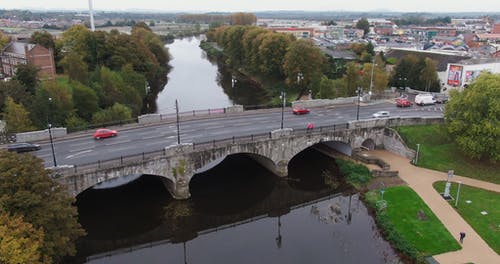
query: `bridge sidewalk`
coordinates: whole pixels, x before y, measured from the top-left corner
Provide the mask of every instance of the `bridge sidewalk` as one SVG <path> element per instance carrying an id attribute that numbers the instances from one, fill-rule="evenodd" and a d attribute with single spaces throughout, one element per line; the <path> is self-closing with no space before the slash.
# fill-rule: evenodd
<path id="1" fill-rule="evenodd" d="M 447 173 L 427 169 L 414 166 L 405 158 L 384 150 L 374 150 L 367 153 L 378 157 L 390 164 L 392 170 L 399 170 L 399 175 L 425 202 L 455 238 L 459 242 L 459 233 L 463 231 L 466 235 L 461 250 L 441 254 L 433 257 L 442 264 L 470 263 L 480 263 L 489 264 L 500 263 L 500 256 L 488 246 L 488 245 L 460 215 L 453 209 L 451 205 L 442 198 L 434 189 L 432 184 L 437 181 L 442 181 L 447 179 Z M 464 184 L 496 192 L 500 192 L 500 185 L 459 176 L 454 176 L 452 181 L 460 181 Z"/>

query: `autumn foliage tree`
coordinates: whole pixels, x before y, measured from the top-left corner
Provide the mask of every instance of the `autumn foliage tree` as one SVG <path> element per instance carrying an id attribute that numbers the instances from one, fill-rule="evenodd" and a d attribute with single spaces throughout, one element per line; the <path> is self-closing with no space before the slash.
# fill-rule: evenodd
<path id="1" fill-rule="evenodd" d="M 38 230 L 43 231 L 44 235 L 40 249 L 41 259 L 44 263 L 59 262 L 65 255 L 74 255 L 76 252 L 74 243 L 77 238 L 85 233 L 77 221 L 77 209 L 72 205 L 74 198 L 70 197 L 65 188 L 54 181 L 49 176 L 49 172 L 44 168 L 42 160 L 32 155 L 24 155 L 0 150 L 0 197 L 0 208 L 12 216 L 22 217 L 23 221 L 32 225 L 32 236 L 31 251 L 36 248 L 34 244 L 42 237 Z M 14 224 L 22 225 L 19 221 L 14 219 Z M 24 226 L 25 230 L 29 230 L 29 226 Z M 20 261 L 19 263 L 32 263 Z"/>
<path id="2" fill-rule="evenodd" d="M 0 263 L 10 264 L 27 263 L 32 263 L 34 264 L 41 263 L 42 258 L 41 249 L 44 237 L 43 229 L 39 228 L 39 229 L 34 228 L 32 224 L 24 222 L 21 216 L 11 216 L 9 213 L 5 212 L 4 213 L 0 207 Z"/>

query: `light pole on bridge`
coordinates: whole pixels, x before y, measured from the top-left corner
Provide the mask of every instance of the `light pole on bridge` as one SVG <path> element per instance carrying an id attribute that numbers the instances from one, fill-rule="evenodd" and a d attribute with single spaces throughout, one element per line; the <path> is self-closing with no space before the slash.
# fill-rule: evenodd
<path id="1" fill-rule="evenodd" d="M 286 95 L 285 91 L 282 91 L 281 94 L 280 98 L 282 99 L 282 107 L 281 124 L 281 129 L 283 129 L 284 123 L 284 110 L 286 102 Z"/>
<path id="2" fill-rule="evenodd" d="M 361 87 L 358 87 L 357 92 L 357 96 L 358 98 L 357 103 L 357 107 L 356 120 L 359 120 L 359 115 L 361 94 L 362 90 Z"/>
<path id="3" fill-rule="evenodd" d="M 178 100 L 176 99 L 175 101 L 176 115 L 177 134 L 177 143 L 180 144 L 180 130 L 179 113 Z"/>
<path id="4" fill-rule="evenodd" d="M 52 125 L 50 119 L 52 104 L 52 99 L 50 96 L 48 99 L 49 103 L 49 107 L 47 115 L 47 123 L 51 148 L 53 160 L 53 163 L 54 167 L 57 167 L 57 163 L 56 159 L 55 152 L 51 130 Z"/>

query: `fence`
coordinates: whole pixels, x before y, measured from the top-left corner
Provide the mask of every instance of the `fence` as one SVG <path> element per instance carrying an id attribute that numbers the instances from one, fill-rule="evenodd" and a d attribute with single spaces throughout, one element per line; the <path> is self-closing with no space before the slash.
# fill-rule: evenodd
<path id="1" fill-rule="evenodd" d="M 73 165 L 71 171 L 68 171 L 68 174 L 76 173 L 94 169 L 99 170 L 101 169 L 114 168 L 118 166 L 140 164 L 151 158 L 166 156 L 166 150 L 164 149 L 129 155 L 107 160 L 99 160 L 95 162 L 78 165 Z M 239 143 L 247 143 L 270 139 L 272 138 L 272 132 L 267 132 L 265 133 L 253 134 L 241 136 L 234 136 L 229 138 L 217 139 L 201 142 L 192 142 L 192 150 L 205 150 L 221 146 Z M 310 129 L 299 129 L 291 131 L 293 136 L 298 136 L 308 134 L 320 134 L 324 132 L 345 130 L 349 128 L 349 123 L 343 123 L 341 124 L 336 124 L 329 126 L 323 126 Z"/>

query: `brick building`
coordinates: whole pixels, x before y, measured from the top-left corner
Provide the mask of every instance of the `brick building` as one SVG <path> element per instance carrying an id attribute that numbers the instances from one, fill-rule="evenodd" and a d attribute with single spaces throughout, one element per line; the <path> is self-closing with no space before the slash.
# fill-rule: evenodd
<path id="1" fill-rule="evenodd" d="M 8 46 L 4 48 L 0 54 L 0 70 L 4 77 L 12 77 L 16 71 L 17 65 L 22 64 L 27 64 L 29 63 L 38 67 L 40 69 L 38 78 L 43 79 L 51 79 L 55 77 L 55 65 L 53 51 L 42 46 L 41 45 L 18 42 L 11 42 Z"/>

